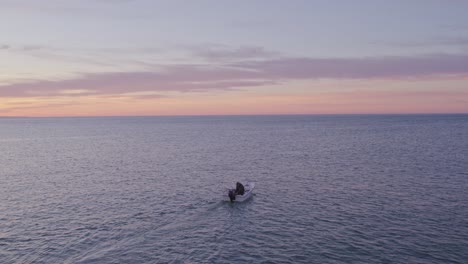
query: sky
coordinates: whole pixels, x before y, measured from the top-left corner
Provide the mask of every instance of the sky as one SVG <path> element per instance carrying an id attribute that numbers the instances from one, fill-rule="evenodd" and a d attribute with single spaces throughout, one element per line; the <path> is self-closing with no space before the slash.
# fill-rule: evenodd
<path id="1" fill-rule="evenodd" d="M 239 1 L 209 0 L 190 1 L 174 0 L 160 1 L 152 0 L 0 0 L 0 116 L 112 116 L 298 114 L 384 114 L 407 113 L 468 113 L 468 0 L 359 0 L 353 1 L 331 0 L 243 0 Z"/>

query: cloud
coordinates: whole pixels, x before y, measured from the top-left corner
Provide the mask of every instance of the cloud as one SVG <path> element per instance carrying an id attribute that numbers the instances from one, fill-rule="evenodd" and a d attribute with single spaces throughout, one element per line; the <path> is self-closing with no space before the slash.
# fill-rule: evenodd
<path id="1" fill-rule="evenodd" d="M 164 58 L 173 62 L 187 61 L 187 57 L 183 58 L 179 54 L 190 55 L 190 59 L 196 58 L 208 63 L 217 65 L 248 60 L 260 60 L 278 58 L 281 53 L 267 50 L 263 47 L 253 46 L 232 47 L 225 45 L 214 44 L 198 45 L 184 45 L 168 48 L 160 46 L 132 47 L 81 48 L 71 47 L 62 47 L 47 45 L 30 44 L 16 45 L 0 44 L 0 49 L 7 49 L 12 52 L 26 55 L 44 60 L 50 60 L 76 64 L 84 64 L 92 66 L 98 66 L 134 65 L 151 67 L 158 66 L 154 64 L 155 57 Z"/>
<path id="2" fill-rule="evenodd" d="M 385 57 L 349 58 L 326 58 L 322 59 L 310 58 L 289 58 L 261 61 L 240 63 L 235 66 L 242 68 L 258 72 L 258 77 L 280 79 L 311 79 L 320 78 L 343 79 L 369 79 L 408 78 L 419 77 L 431 75 L 457 74 L 464 74 L 468 73 L 468 55 L 464 54 L 455 55 L 441 54 L 436 55 L 431 55 L 412 57 L 391 56 Z"/>
<path id="3" fill-rule="evenodd" d="M 441 37 L 423 41 L 414 41 L 402 42 L 398 42 L 388 43 L 393 46 L 410 47 L 432 47 L 445 46 L 466 47 L 468 44 L 468 39 L 467 37 L 463 37 L 457 36 L 459 37 Z"/>
<path id="4" fill-rule="evenodd" d="M 19 102 L 12 104 L 8 104 L 6 108 L 0 108 L 0 113 L 8 113 L 13 112 L 17 110 L 26 110 L 37 109 L 41 109 L 49 107 L 65 107 L 71 105 L 76 105 L 80 104 L 79 102 L 75 101 L 70 101 L 66 102 L 59 102 L 39 103 L 40 104 L 33 102 Z"/>
<path id="5" fill-rule="evenodd" d="M 31 51 L 45 49 L 46 47 L 39 45 L 24 45 L 26 46 L 22 46 L 20 49 L 24 51 Z M 51 49 L 50 47 L 49 49 Z"/>
<path id="6" fill-rule="evenodd" d="M 0 49 L 8 49 L 14 51 L 22 51 L 29 52 L 27 51 L 46 50 L 59 50 L 57 49 L 52 47 L 48 47 L 40 45 L 16 45 L 4 44 L 0 44 Z"/>
<path id="7" fill-rule="evenodd" d="M 150 17 L 151 13 L 149 11 L 144 13 L 140 12 L 132 12 L 132 9 L 127 9 L 126 12 L 119 13 L 113 12 L 113 7 L 117 5 L 126 4 L 131 4 L 137 0 L 104 0 L 98 1 L 94 0 L 82 1 L 41 1 L 19 0 L 0 0 L 0 3 L 3 9 L 9 9 L 24 12 L 48 16 L 52 15 L 58 17 L 58 16 L 77 17 L 111 18 L 116 19 L 140 19 L 143 17 Z"/>
<path id="8" fill-rule="evenodd" d="M 0 97 L 26 97 L 49 96 L 62 96 L 66 94 L 70 96 L 103 95 L 121 94 L 131 92 L 164 91 L 191 92 L 213 90 L 226 90 L 243 87 L 264 85 L 274 83 L 268 80 L 254 80 L 254 75 L 250 75 L 242 70 L 215 68 L 207 68 L 200 66 L 193 66 L 179 65 L 165 68 L 163 72 L 118 72 L 86 74 L 78 78 L 65 80 L 54 81 L 44 80 L 0 86 Z M 65 91 L 83 91 L 79 93 L 68 93 Z"/>
<path id="9" fill-rule="evenodd" d="M 0 97 L 27 97 L 50 96 L 65 96 L 114 95 L 139 92 L 198 92 L 218 90 L 222 91 L 243 88 L 278 84 L 293 80 L 304 79 L 389 79 L 424 78 L 431 76 L 450 75 L 452 79 L 454 75 L 466 75 L 468 71 L 468 55 L 464 54 L 455 55 L 439 54 L 414 57 L 396 57 L 340 58 L 280 58 L 264 60 L 235 62 L 213 65 L 161 65 L 157 71 L 114 72 L 85 74 L 73 79 L 55 81 L 47 80 L 33 81 L 0 86 Z"/>
<path id="10" fill-rule="evenodd" d="M 131 2 L 135 2 L 138 0 L 99 0 L 99 2 L 112 4 L 117 3 L 124 3 Z M 89 2 L 92 2 L 97 1 L 95 0 L 91 1 Z"/>
<path id="11" fill-rule="evenodd" d="M 80 64 L 90 66 L 98 66 L 110 67 L 123 64 L 142 64 L 141 62 L 125 59 L 125 54 L 140 53 L 144 53 L 149 54 L 156 51 L 156 48 L 123 49 L 121 48 L 93 49 L 64 48 L 47 45 L 28 44 L 26 45 L 8 45 L 0 45 L 0 50 L 4 49 L 17 54 L 26 55 L 49 63 L 53 61 L 75 65 Z"/>
<path id="12" fill-rule="evenodd" d="M 417 91 L 359 90 L 340 92 L 323 93 L 318 96 L 324 107 L 330 107 L 329 111 L 347 112 L 351 109 L 357 113 L 466 113 L 468 110 L 468 105 L 459 100 L 459 98 L 468 98 L 468 91 L 462 91 L 439 89 L 441 90 Z M 331 101 L 335 105 L 330 105 Z"/>
<path id="13" fill-rule="evenodd" d="M 245 46 L 237 48 L 233 48 L 222 45 L 204 45 L 202 46 L 198 46 L 190 47 L 189 49 L 195 56 L 210 60 L 226 60 L 235 59 L 237 60 L 242 59 L 265 58 L 270 58 L 277 57 L 280 53 L 269 51 L 262 47 L 254 46 Z"/>

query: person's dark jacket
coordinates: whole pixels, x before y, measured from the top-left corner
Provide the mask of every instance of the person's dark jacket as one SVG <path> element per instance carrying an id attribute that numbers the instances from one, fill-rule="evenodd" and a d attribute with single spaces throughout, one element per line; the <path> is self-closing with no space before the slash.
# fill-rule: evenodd
<path id="1" fill-rule="evenodd" d="M 236 185 L 236 194 L 241 195 L 243 195 L 245 191 L 244 187 L 241 183 L 237 182 Z"/>

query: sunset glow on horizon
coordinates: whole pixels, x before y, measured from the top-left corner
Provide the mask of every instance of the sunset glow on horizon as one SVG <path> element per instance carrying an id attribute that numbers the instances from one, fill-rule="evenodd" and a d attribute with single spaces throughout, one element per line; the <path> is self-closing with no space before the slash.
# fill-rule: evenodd
<path id="1" fill-rule="evenodd" d="M 0 116 L 103 116 L 309 114 L 387 114 L 420 113 L 468 113 L 468 1 L 359 1 L 355 2 L 329 1 L 192 1 L 144 1 L 86 0 L 73 2 L 54 0 L 40 2 L 21 0 L 0 0 L 0 27 L 3 37 L 0 42 Z"/>

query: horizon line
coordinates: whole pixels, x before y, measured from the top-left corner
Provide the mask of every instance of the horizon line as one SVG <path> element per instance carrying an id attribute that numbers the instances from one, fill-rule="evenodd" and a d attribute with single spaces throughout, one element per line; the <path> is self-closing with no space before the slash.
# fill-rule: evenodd
<path id="1" fill-rule="evenodd" d="M 452 112 L 448 113 L 444 112 L 436 112 L 432 113 L 338 113 L 304 114 L 203 114 L 189 115 L 191 114 L 183 115 L 185 114 L 177 115 L 93 115 L 85 116 L 87 115 L 67 116 L 0 116 L 0 119 L 7 118 L 69 118 L 109 118 L 116 117 L 114 118 L 123 117 L 233 117 L 264 116 L 395 116 L 428 115 L 468 115 L 468 112 Z"/>

